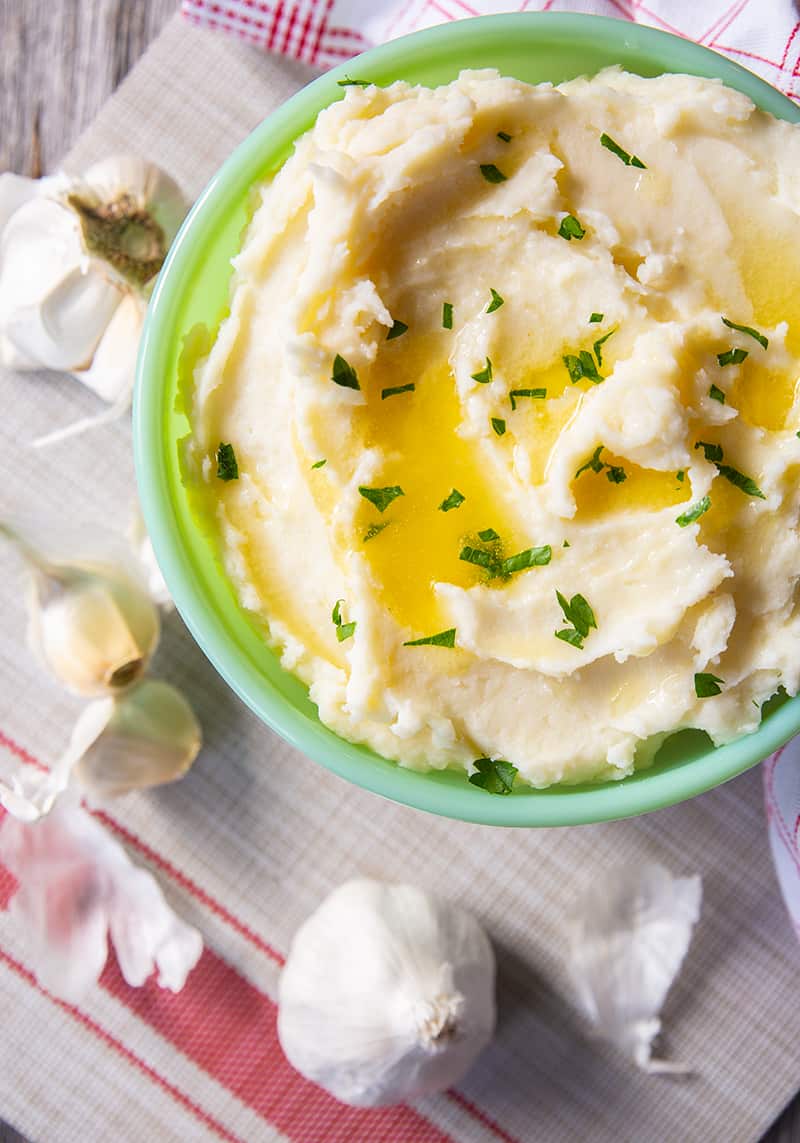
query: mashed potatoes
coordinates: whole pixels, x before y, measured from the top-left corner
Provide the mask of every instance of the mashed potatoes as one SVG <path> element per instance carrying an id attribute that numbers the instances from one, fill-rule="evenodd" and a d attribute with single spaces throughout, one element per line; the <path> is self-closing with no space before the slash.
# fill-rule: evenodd
<path id="1" fill-rule="evenodd" d="M 797 606 L 800 428 L 800 131 L 756 111 L 748 99 L 715 82 L 679 75 L 647 80 L 611 69 L 590 80 L 533 87 L 490 71 L 468 72 L 442 88 L 352 86 L 319 120 L 263 195 L 235 264 L 231 311 L 196 376 L 188 463 L 213 503 L 226 565 L 245 606 L 264 620 L 284 665 L 307 683 L 325 724 L 410 768 L 473 767 L 476 759 L 508 760 L 534 786 L 624 776 L 649 760 L 665 734 L 682 727 L 704 728 L 718 744 L 757 727 L 761 703 L 780 687 L 798 691 L 800 617 Z"/>

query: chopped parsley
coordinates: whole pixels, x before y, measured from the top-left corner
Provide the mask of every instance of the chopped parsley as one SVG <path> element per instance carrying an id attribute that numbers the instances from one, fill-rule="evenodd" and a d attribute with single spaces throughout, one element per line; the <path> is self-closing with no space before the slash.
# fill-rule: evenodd
<path id="1" fill-rule="evenodd" d="M 685 482 L 685 470 L 679 470 L 676 474 L 676 479 L 680 482 Z"/>
<path id="2" fill-rule="evenodd" d="M 528 549 L 503 560 L 500 566 L 502 574 L 507 575 L 532 567 L 548 565 L 551 561 L 552 552 L 550 544 L 539 547 Z"/>
<path id="3" fill-rule="evenodd" d="M 490 288 L 491 300 L 485 311 L 487 314 L 495 311 L 501 307 L 504 303 L 504 299 L 494 288 Z"/>
<path id="4" fill-rule="evenodd" d="M 469 775 L 469 782 L 491 794 L 502 795 L 510 795 L 518 769 L 508 761 L 486 757 L 478 759 L 474 762 L 475 772 Z"/>
<path id="5" fill-rule="evenodd" d="M 336 628 L 337 640 L 340 642 L 344 641 L 352 636 L 356 629 L 356 622 L 344 623 L 341 616 L 341 605 L 345 601 L 342 599 L 336 601 L 332 613 L 332 620 Z"/>
<path id="6" fill-rule="evenodd" d="M 721 693 L 721 689 L 724 685 L 724 680 L 710 673 L 701 673 L 694 673 L 694 683 L 695 693 L 698 698 L 712 697 Z"/>
<path id="7" fill-rule="evenodd" d="M 346 75 L 343 79 L 337 81 L 337 85 L 342 87 L 349 86 L 355 86 L 366 87 L 371 85 L 371 81 L 367 81 L 359 79 L 352 78 Z"/>
<path id="8" fill-rule="evenodd" d="M 627 479 L 627 474 L 622 466 L 618 466 L 606 465 L 606 476 L 610 483 L 620 484 Z"/>
<path id="9" fill-rule="evenodd" d="M 499 535 L 493 528 L 489 528 L 478 533 L 479 538 L 485 542 L 499 540 Z"/>
<path id="10" fill-rule="evenodd" d="M 496 417 L 491 417 L 491 424 L 496 435 L 501 436 L 505 434 L 506 430 L 506 423 L 504 419 Z"/>
<path id="11" fill-rule="evenodd" d="M 558 589 L 556 593 L 559 604 L 566 620 L 572 627 L 555 632 L 555 636 L 579 649 L 583 649 L 583 641 L 589 634 L 592 628 L 597 629 L 597 624 L 592 608 L 584 597 L 580 594 L 576 594 L 568 601 Z"/>
<path id="12" fill-rule="evenodd" d="M 401 336 L 409 329 L 408 325 L 399 320 L 395 319 L 391 328 L 387 334 L 386 340 L 392 340 Z"/>
<path id="13" fill-rule="evenodd" d="M 572 239 L 581 240 L 585 235 L 586 231 L 577 218 L 571 214 L 567 214 L 561 221 L 558 230 L 558 235 L 570 242 Z"/>
<path id="14" fill-rule="evenodd" d="M 726 351 L 717 355 L 718 364 L 722 367 L 732 364 L 741 364 L 749 355 L 748 351 L 737 347 Z"/>
<path id="15" fill-rule="evenodd" d="M 694 444 L 695 449 L 701 448 L 707 461 L 715 464 L 720 475 L 747 495 L 757 498 L 766 499 L 765 495 L 760 489 L 753 479 L 731 466 L 723 463 L 723 450 L 720 445 L 699 441 Z"/>
<path id="16" fill-rule="evenodd" d="M 600 459 L 600 455 L 604 448 L 601 443 L 596 449 L 588 461 L 583 464 L 574 474 L 574 479 L 576 479 L 585 471 L 590 469 L 597 473 L 601 472 L 605 464 Z"/>
<path id="17" fill-rule="evenodd" d="M 381 399 L 384 400 L 389 397 L 407 392 L 411 392 L 415 390 L 415 383 L 409 383 L 404 385 L 386 388 L 381 390 Z"/>
<path id="18" fill-rule="evenodd" d="M 371 488 L 360 485 L 358 490 L 360 495 L 372 503 L 381 513 L 398 497 L 404 495 L 403 489 L 399 486 L 391 486 L 376 488 Z"/>
<path id="19" fill-rule="evenodd" d="M 605 379 L 599 372 L 592 355 L 589 351 L 583 350 L 577 355 L 564 355 L 562 359 L 568 371 L 571 380 L 573 384 L 584 378 L 591 380 L 597 385 Z"/>
<path id="20" fill-rule="evenodd" d="M 455 646 L 455 642 L 456 628 L 451 628 L 433 635 L 415 640 L 404 642 L 403 646 L 438 646 L 452 648 Z"/>
<path id="21" fill-rule="evenodd" d="M 722 404 L 725 404 L 726 400 L 726 396 L 723 390 L 721 390 L 716 384 L 712 384 L 708 394 L 710 398 L 717 401 Z"/>
<path id="22" fill-rule="evenodd" d="M 769 342 L 767 337 L 751 327 L 745 325 L 741 325 L 731 321 L 723 316 L 721 320 L 730 329 L 740 332 L 756 340 L 765 349 L 767 349 Z"/>
<path id="23" fill-rule="evenodd" d="M 694 446 L 694 450 L 702 449 L 706 460 L 713 463 L 721 462 L 723 458 L 723 451 L 720 445 L 702 441 L 697 441 Z"/>
<path id="24" fill-rule="evenodd" d="M 480 171 L 486 181 L 493 184 L 498 184 L 507 180 L 507 176 L 501 172 L 497 166 L 493 164 L 480 164 Z"/>
<path id="25" fill-rule="evenodd" d="M 604 313 L 594 312 L 590 315 L 589 324 L 594 324 L 603 322 L 604 317 Z"/>
<path id="26" fill-rule="evenodd" d="M 633 166 L 642 169 L 646 169 L 646 166 L 638 156 L 628 153 L 607 134 L 603 133 L 600 138 L 601 145 L 613 153 L 627 166 Z"/>
<path id="27" fill-rule="evenodd" d="M 363 537 L 362 542 L 365 543 L 372 539 L 389 526 L 390 521 L 385 521 L 381 523 L 371 523 Z"/>
<path id="28" fill-rule="evenodd" d="M 453 327 L 453 305 L 449 302 L 443 302 L 442 323 L 443 328 L 451 330 Z"/>
<path id="29" fill-rule="evenodd" d="M 463 561 L 483 568 L 491 572 L 496 575 L 499 563 L 492 552 L 482 549 L 475 548 L 469 545 L 464 545 L 459 555 L 459 559 Z"/>
<path id="30" fill-rule="evenodd" d="M 492 363 L 487 356 L 485 365 L 483 369 L 471 375 L 472 379 L 482 384 L 490 383 L 493 379 Z"/>
<path id="31" fill-rule="evenodd" d="M 340 386 L 360 391 L 360 387 L 356 371 L 341 355 L 337 354 L 334 359 L 332 370 L 332 379 L 334 383 Z"/>
<path id="32" fill-rule="evenodd" d="M 322 467 L 327 463 L 326 458 L 317 461 L 310 466 L 312 470 L 318 469 Z"/>
<path id="33" fill-rule="evenodd" d="M 616 331 L 614 328 L 602 337 L 594 342 L 593 347 L 594 353 L 597 359 L 598 366 L 602 366 L 602 356 L 601 347 Z"/>
<path id="34" fill-rule="evenodd" d="M 563 548 L 567 548 L 571 547 L 569 541 L 565 539 L 563 542 L 562 546 Z"/>
<path id="35" fill-rule="evenodd" d="M 516 399 L 521 398 L 543 399 L 547 397 L 547 388 L 530 388 L 528 389 L 519 389 L 511 390 L 509 394 L 512 410 L 516 410 Z"/>
<path id="36" fill-rule="evenodd" d="M 439 506 L 439 510 L 446 512 L 458 508 L 464 502 L 465 498 L 457 489 L 453 488 L 450 493 Z"/>
<path id="37" fill-rule="evenodd" d="M 233 446 L 229 443 L 223 443 L 221 442 L 216 451 L 217 469 L 217 477 L 226 482 L 238 479 L 239 475 L 238 464 Z"/>
<path id="38" fill-rule="evenodd" d="M 696 521 L 710 509 L 711 505 L 711 500 L 709 495 L 705 495 L 704 497 L 676 518 L 676 523 L 681 527 L 685 527 Z"/>
<path id="39" fill-rule="evenodd" d="M 497 137 L 503 141 L 507 143 L 512 140 L 512 136 L 504 131 L 497 132 Z"/>
<path id="40" fill-rule="evenodd" d="M 766 500 L 766 496 L 752 479 L 731 466 L 723 464 L 717 464 L 719 474 L 729 481 L 733 485 L 749 496 Z"/>

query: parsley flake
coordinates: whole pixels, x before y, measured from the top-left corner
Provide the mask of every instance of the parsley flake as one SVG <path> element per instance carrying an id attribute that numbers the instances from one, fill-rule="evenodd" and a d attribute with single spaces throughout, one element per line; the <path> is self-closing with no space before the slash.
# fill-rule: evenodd
<path id="1" fill-rule="evenodd" d="M 453 488 L 450 493 L 439 506 L 439 510 L 446 512 L 458 508 L 464 502 L 465 498 L 457 489 Z"/>
<path id="2" fill-rule="evenodd" d="M 589 324 L 594 324 L 603 322 L 604 317 L 604 313 L 594 312 L 590 315 Z"/>
<path id="3" fill-rule="evenodd" d="M 617 330 L 613 329 L 599 339 L 594 342 L 593 347 L 594 353 L 597 359 L 598 366 L 602 366 L 602 356 L 601 347 Z"/>
<path id="4" fill-rule="evenodd" d="M 574 474 L 574 479 L 577 479 L 584 471 L 591 470 L 597 473 L 601 472 L 605 465 L 600 459 L 600 455 L 604 448 L 601 443 L 596 449 L 588 461 L 583 464 Z"/>
<path id="5" fill-rule="evenodd" d="M 563 542 L 562 546 L 563 548 L 567 548 L 571 547 L 569 541 L 565 539 Z"/>
<path id="6" fill-rule="evenodd" d="M 627 166 L 633 166 L 642 169 L 646 169 L 646 166 L 638 156 L 628 153 L 607 134 L 603 133 L 600 138 L 601 145 L 613 153 Z"/>
<path id="7" fill-rule="evenodd" d="M 676 479 L 680 482 L 685 482 L 685 470 L 679 470 L 676 474 Z"/>
<path id="8" fill-rule="evenodd" d="M 465 562 L 481 567 L 495 575 L 497 574 L 498 562 L 492 552 L 470 546 L 465 544 L 459 555 L 459 559 Z"/>
<path id="9" fill-rule="evenodd" d="M 559 604 L 567 622 L 573 626 L 554 633 L 556 637 L 574 646 L 579 649 L 583 649 L 583 641 L 589 634 L 592 628 L 597 629 L 597 625 L 593 610 L 585 598 L 580 594 L 576 594 L 568 601 L 558 589 L 556 593 Z"/>
<path id="10" fill-rule="evenodd" d="M 475 772 L 469 775 L 469 782 L 491 794 L 500 795 L 507 795 L 511 793 L 518 770 L 514 765 L 504 760 L 487 758 L 479 758 L 474 762 Z"/>
<path id="11" fill-rule="evenodd" d="M 558 230 L 558 235 L 570 242 L 572 239 L 581 240 L 585 235 L 586 231 L 577 218 L 571 214 L 567 214 L 561 221 Z"/>
<path id="12" fill-rule="evenodd" d="M 217 468 L 217 477 L 226 482 L 238 479 L 239 475 L 238 464 L 233 446 L 229 443 L 223 443 L 221 442 L 216 452 Z"/>
<path id="13" fill-rule="evenodd" d="M 717 355 L 718 364 L 722 367 L 732 364 L 736 365 L 742 363 L 749 355 L 748 351 L 737 347 L 726 351 Z"/>
<path id="14" fill-rule="evenodd" d="M 501 307 L 504 303 L 504 299 L 494 288 L 490 288 L 491 300 L 485 311 L 487 314 L 495 311 Z"/>
<path id="15" fill-rule="evenodd" d="M 720 694 L 722 686 L 724 686 L 724 680 L 710 673 L 702 673 L 694 673 L 694 687 L 697 698 L 702 698 L 711 697 Z"/>
<path id="16" fill-rule="evenodd" d="M 332 380 L 339 386 L 356 390 L 361 390 L 356 371 L 341 355 L 336 354 L 333 362 L 332 371 Z"/>
<path id="17" fill-rule="evenodd" d="M 721 320 L 730 329 L 740 332 L 755 339 L 764 349 L 768 348 L 769 341 L 767 337 L 751 327 L 745 325 L 741 325 L 731 321 L 723 316 Z"/>
<path id="18" fill-rule="evenodd" d="M 358 490 L 361 496 L 370 501 L 382 514 L 397 497 L 405 495 L 403 489 L 399 486 L 391 486 L 376 488 L 372 488 L 363 486 L 359 486 Z"/>
<path id="19" fill-rule="evenodd" d="M 317 461 L 310 466 L 312 470 L 318 469 L 322 467 L 327 463 L 326 458 Z"/>
<path id="20" fill-rule="evenodd" d="M 507 176 L 500 171 L 496 165 L 492 164 L 480 164 L 480 171 L 486 181 L 493 184 L 498 184 L 507 181 Z"/>
<path id="21" fill-rule="evenodd" d="M 501 436 L 505 434 L 506 430 L 506 423 L 504 419 L 496 417 L 491 417 L 491 424 L 496 435 Z"/>
<path id="22" fill-rule="evenodd" d="M 415 640 L 404 642 L 403 646 L 438 646 L 452 648 L 455 646 L 455 641 L 456 629 L 452 628 L 433 635 Z"/>
<path id="23" fill-rule="evenodd" d="M 507 575 L 533 567 L 548 565 L 551 561 L 552 552 L 550 544 L 535 548 L 531 548 L 503 560 L 500 566 L 502 574 Z"/>
<path id="24" fill-rule="evenodd" d="M 341 606 L 345 601 L 342 599 L 338 599 L 333 607 L 331 618 L 336 628 L 337 640 L 342 642 L 351 637 L 354 633 L 356 629 L 356 622 L 344 623 L 341 616 Z"/>
<path id="25" fill-rule="evenodd" d="M 401 321 L 395 319 L 391 328 L 387 333 L 386 340 L 393 340 L 403 335 L 409 329 L 408 325 Z"/>
<path id="26" fill-rule="evenodd" d="M 717 401 L 722 404 L 725 404 L 726 398 L 724 391 L 714 384 L 712 384 L 709 390 L 708 396 L 712 399 Z"/>
<path id="27" fill-rule="evenodd" d="M 504 131 L 497 132 L 497 138 L 498 138 L 507 143 L 512 140 L 512 136 Z"/>
<path id="28" fill-rule="evenodd" d="M 482 541 L 487 542 L 499 540 L 499 535 L 492 527 L 479 532 L 478 535 Z"/>
<path id="29" fill-rule="evenodd" d="M 747 495 L 757 498 L 766 499 L 766 496 L 752 479 L 731 466 L 723 464 L 717 464 L 719 474 Z"/>
<path id="30" fill-rule="evenodd" d="M 547 397 L 547 388 L 530 388 L 528 389 L 519 389 L 511 390 L 509 394 L 512 410 L 516 410 L 516 399 L 521 398 L 543 399 Z"/>
<path id="31" fill-rule="evenodd" d="M 451 330 L 453 327 L 453 304 L 449 302 L 443 302 L 442 323 L 443 328 Z"/>
<path id="32" fill-rule="evenodd" d="M 487 356 L 485 367 L 481 370 L 471 375 L 471 378 L 479 383 L 484 384 L 492 382 L 493 378 L 492 364 L 489 358 Z"/>
<path id="33" fill-rule="evenodd" d="M 372 539 L 389 526 L 390 521 L 385 521 L 381 523 L 371 523 L 363 537 L 362 542 L 365 543 Z"/>
<path id="34" fill-rule="evenodd" d="M 697 441 L 694 446 L 694 450 L 702 449 L 704 454 L 705 460 L 714 463 L 721 462 L 723 458 L 723 451 L 720 445 L 702 441 Z"/>
<path id="35" fill-rule="evenodd" d="M 705 495 L 704 497 L 676 518 L 676 523 L 681 527 L 685 527 L 696 521 L 710 509 L 711 505 L 711 500 L 709 495 Z"/>
<path id="36" fill-rule="evenodd" d="M 562 359 L 568 371 L 571 380 L 573 384 L 585 378 L 591 380 L 597 385 L 605 379 L 598 371 L 594 358 L 590 352 L 583 350 L 577 356 L 572 354 L 564 355 Z"/>
<path id="37" fill-rule="evenodd" d="M 339 87 L 354 86 L 366 87 L 371 85 L 371 81 L 367 81 L 359 79 L 352 78 L 346 75 L 346 76 L 336 82 Z"/>
<path id="38" fill-rule="evenodd" d="M 384 400 L 394 395 L 415 391 L 415 383 L 409 383 L 404 385 L 386 388 L 381 390 L 381 399 Z"/>
<path id="39" fill-rule="evenodd" d="M 627 474 L 622 466 L 618 466 L 606 465 L 606 476 L 610 483 L 621 484 L 627 479 Z"/>

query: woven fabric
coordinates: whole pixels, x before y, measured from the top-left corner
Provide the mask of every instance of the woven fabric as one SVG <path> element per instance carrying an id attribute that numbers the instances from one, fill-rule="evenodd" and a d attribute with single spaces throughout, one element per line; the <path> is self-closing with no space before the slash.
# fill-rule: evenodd
<path id="1" fill-rule="evenodd" d="M 572 12 L 602 15 L 628 20 L 686 37 L 735 59 L 793 98 L 797 98 L 800 75 L 800 38 L 797 5 L 791 0 L 650 0 L 647 5 L 636 0 L 514 0 L 380 0 L 368 3 L 363 0 L 231 0 L 219 3 L 208 0 L 182 0 L 183 14 L 198 26 L 228 32 L 264 49 L 320 67 L 331 67 L 373 45 L 437 24 L 480 15 L 530 11 Z"/>
<path id="2" fill-rule="evenodd" d="M 207 743 L 190 774 L 174 786 L 111 803 L 99 820 L 125 845 L 133 860 L 154 872 L 175 911 L 205 934 L 206 951 L 180 995 L 126 986 L 112 956 L 98 986 L 78 1007 L 62 1004 L 36 986 L 22 933 L 4 910 L 15 888 L 10 875 L 0 875 L 0 1110 L 30 1139 L 59 1143 L 225 1140 L 307 1143 L 556 1143 L 579 1138 L 599 1143 L 726 1140 L 735 1143 L 756 1141 L 798 1088 L 796 980 L 800 955 L 772 866 L 764 820 L 761 776 L 757 770 L 691 802 L 631 822 L 546 831 L 492 829 L 430 817 L 357 790 L 315 765 L 270 733 L 227 690 L 174 614 L 166 623 L 155 671 L 184 689 L 202 718 Z M 293 931 L 331 889 L 356 873 L 435 888 L 473 911 L 486 926 L 498 951 L 500 1020 L 496 1039 L 458 1089 L 405 1107 L 372 1112 L 347 1109 L 301 1079 L 285 1062 L 276 1039 L 276 986 Z M 680 875 L 700 873 L 704 882 L 704 908 L 682 973 L 667 1002 L 660 1055 L 695 1065 L 695 1078 L 683 1081 L 644 1076 L 610 1048 L 593 1041 L 575 1013 L 563 964 L 566 917 L 586 885 L 651 858 Z M 314 74 L 299 62 L 269 57 L 230 37 L 206 34 L 176 17 L 75 149 L 69 164 L 74 170 L 120 149 L 137 151 L 166 166 L 192 197 L 248 131 Z M 114 526 L 125 518 L 134 492 L 129 429 L 122 421 L 34 455 L 25 442 L 97 408 L 95 397 L 64 376 L 4 373 L 0 440 L 4 462 L 3 503 L 24 515 Z M 24 648 L 23 568 L 7 549 L 0 550 L 0 766 L 52 761 L 62 748 L 80 705 L 46 680 Z"/>

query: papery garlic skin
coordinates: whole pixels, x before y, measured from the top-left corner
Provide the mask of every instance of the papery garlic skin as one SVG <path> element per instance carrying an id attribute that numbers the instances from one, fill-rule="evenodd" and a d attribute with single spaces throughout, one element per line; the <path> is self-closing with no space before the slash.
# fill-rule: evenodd
<path id="1" fill-rule="evenodd" d="M 355 1106 L 388 1105 L 444 1089 L 461 1079 L 491 1038 L 495 1026 L 494 956 L 486 934 L 472 915 L 417 888 L 362 879 L 347 882 L 332 893 L 296 933 L 279 984 L 278 1034 L 286 1057 L 298 1071 L 343 1102 Z"/>
<path id="2" fill-rule="evenodd" d="M 0 825 L 0 859 L 20 883 L 9 905 L 10 917 L 26 935 L 29 959 L 40 985 L 69 1003 L 80 1002 L 98 979 L 107 960 L 109 935 L 123 976 L 130 986 L 140 987 L 156 969 L 160 986 L 178 993 L 201 955 L 203 944 L 200 934 L 173 914 L 151 873 L 135 867 L 122 847 L 71 797 L 64 797 L 44 820 L 28 826 L 8 815 Z"/>
<path id="3" fill-rule="evenodd" d="M 160 622 L 157 609 L 142 585 L 122 569 L 110 566 L 55 566 L 51 572 L 34 570 L 32 595 L 30 605 L 29 643 L 52 673 L 72 692 L 89 697 L 118 693 L 142 677 L 159 640 Z"/>
<path id="4" fill-rule="evenodd" d="M 187 773 L 202 747 L 202 732 L 191 706 L 175 687 L 157 680 L 145 680 L 117 700 L 98 700 L 96 713 L 87 708 L 73 731 L 73 742 L 84 749 L 74 767 L 75 777 L 91 796 L 102 798 L 118 796 L 136 790 L 174 782 Z M 100 732 L 95 734 L 96 719 L 108 710 L 108 716 Z"/>
<path id="5" fill-rule="evenodd" d="M 702 895 L 701 877 L 677 878 L 656 862 L 606 873 L 601 887 L 592 886 L 575 906 L 568 928 L 569 950 L 567 965 L 578 1005 L 601 1037 L 616 1045 L 642 1069 L 651 1072 L 686 1073 L 685 1065 L 651 1058 L 652 1042 L 661 1029 L 660 1011 L 687 952 L 695 923 L 699 920 Z"/>
<path id="6" fill-rule="evenodd" d="M 135 156 L 119 155 L 90 167 L 80 180 L 60 175 L 36 181 L 3 174 L 0 180 L 0 361 L 17 369 L 49 368 L 68 371 L 108 402 L 125 401 L 132 389 L 135 361 L 149 289 L 188 207 L 177 184 L 158 167 Z"/>

